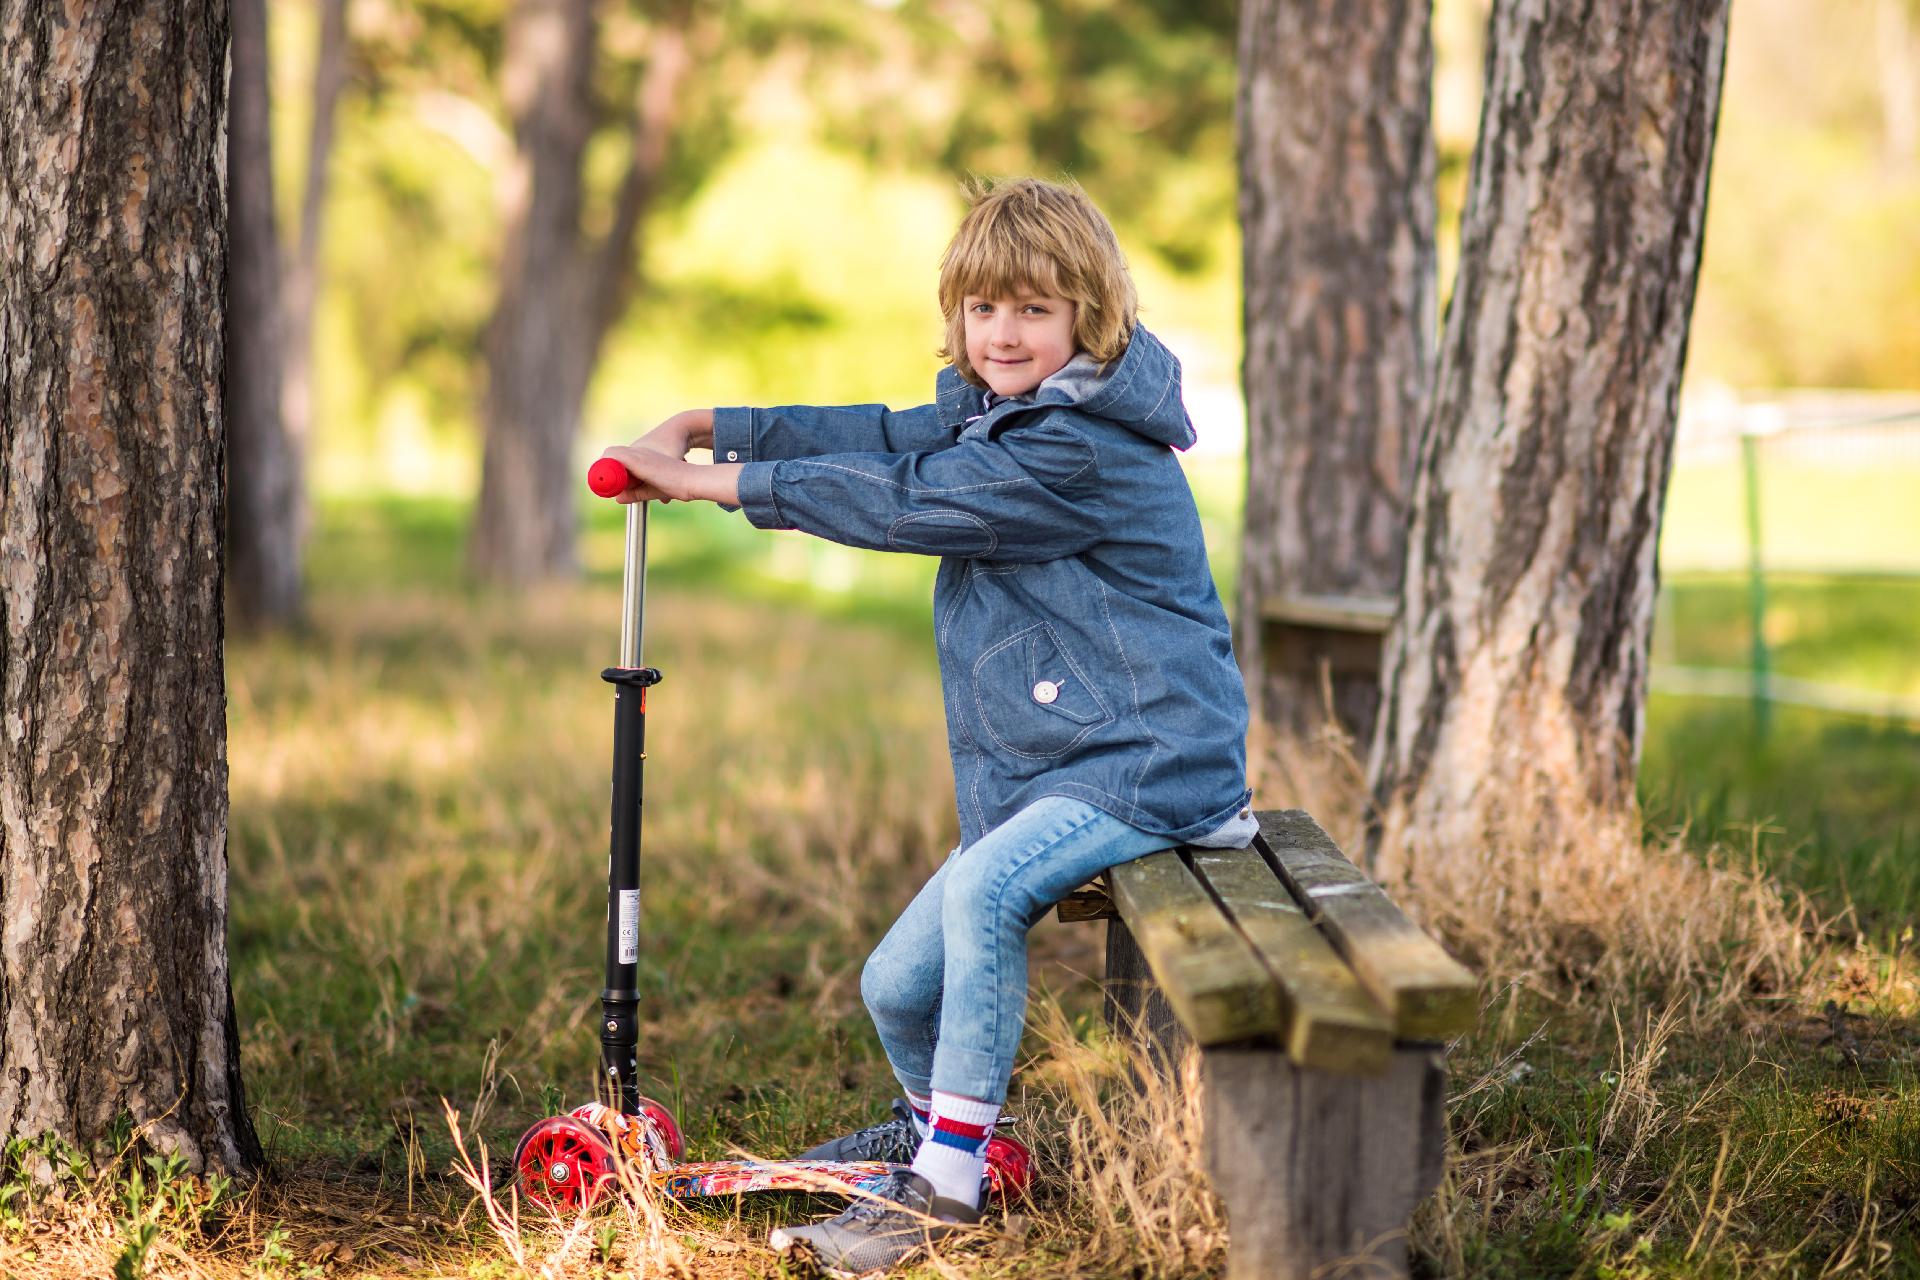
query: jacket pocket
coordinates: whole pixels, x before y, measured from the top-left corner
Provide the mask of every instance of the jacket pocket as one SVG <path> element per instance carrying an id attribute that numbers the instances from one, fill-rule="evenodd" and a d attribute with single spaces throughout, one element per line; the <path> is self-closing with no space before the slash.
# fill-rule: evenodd
<path id="1" fill-rule="evenodd" d="M 972 672 L 976 705 L 986 731 L 1000 747 L 1018 756 L 1043 759 L 1063 755 L 1095 730 L 1113 722 L 1114 715 L 1068 653 L 1050 624 L 1043 621 L 998 642 L 975 661 Z"/>

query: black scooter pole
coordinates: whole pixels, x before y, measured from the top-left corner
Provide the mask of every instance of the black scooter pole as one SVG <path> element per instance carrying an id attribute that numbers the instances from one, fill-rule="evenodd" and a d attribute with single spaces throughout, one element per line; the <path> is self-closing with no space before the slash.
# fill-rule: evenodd
<path id="1" fill-rule="evenodd" d="M 640 868 L 646 699 L 648 688 L 662 680 L 661 672 L 641 664 L 646 552 L 646 502 L 628 505 L 620 664 L 602 671 L 602 678 L 615 686 L 614 741 L 607 910 L 606 983 L 602 993 L 601 1039 L 605 1101 L 625 1115 L 638 1115 L 640 1096 L 637 1083 L 638 1001 L 637 975 L 640 932 Z M 618 462 L 603 458 L 589 471 L 589 486 L 602 497 L 613 497 L 626 488 L 629 476 Z"/>

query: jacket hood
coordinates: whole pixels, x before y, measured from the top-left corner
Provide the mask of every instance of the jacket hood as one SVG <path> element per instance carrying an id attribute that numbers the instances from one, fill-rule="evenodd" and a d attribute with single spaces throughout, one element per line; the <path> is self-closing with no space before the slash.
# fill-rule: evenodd
<path id="1" fill-rule="evenodd" d="M 1196 434 L 1182 402 L 1179 361 L 1145 326 L 1136 324 L 1127 348 L 1118 359 L 1103 366 L 1086 353 L 1078 354 L 1026 396 L 1012 398 L 1011 404 L 1063 405 L 1115 422 L 1151 440 L 1183 451 L 1195 443 Z M 958 426 L 980 414 L 984 395 L 949 366 L 939 371 L 935 398 L 950 425 Z"/>

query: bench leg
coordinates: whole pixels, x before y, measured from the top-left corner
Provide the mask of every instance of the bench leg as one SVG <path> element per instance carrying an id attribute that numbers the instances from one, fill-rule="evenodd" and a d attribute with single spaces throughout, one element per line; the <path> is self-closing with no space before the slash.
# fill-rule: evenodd
<path id="1" fill-rule="evenodd" d="M 1211 1178 L 1227 1209 L 1230 1238 L 1228 1280 L 1364 1280 L 1408 1276 L 1406 1232 L 1413 1209 L 1439 1183 L 1445 1144 L 1445 1072 L 1435 1045 L 1397 1045 L 1389 1071 L 1381 1077 L 1344 1076 L 1297 1068 L 1277 1049 L 1204 1049 L 1206 1162 Z"/>
<path id="2" fill-rule="evenodd" d="M 1103 1004 L 1107 1026 L 1116 1036 L 1129 1039 L 1138 1036 L 1146 1041 L 1150 1062 L 1163 1078 L 1175 1078 L 1182 1057 L 1191 1040 L 1182 1029 L 1168 1001 L 1152 977 L 1148 964 L 1126 924 L 1116 915 L 1108 920 L 1106 967 Z"/>

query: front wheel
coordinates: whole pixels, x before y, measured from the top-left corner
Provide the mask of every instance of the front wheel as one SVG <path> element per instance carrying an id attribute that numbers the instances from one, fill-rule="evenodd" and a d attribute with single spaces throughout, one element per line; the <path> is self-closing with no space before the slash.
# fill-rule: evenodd
<path id="1" fill-rule="evenodd" d="M 543 1119 L 524 1133 L 515 1151 L 514 1166 L 522 1190 L 528 1198 L 558 1211 L 575 1212 L 591 1208 L 617 1176 L 613 1150 L 598 1130 L 570 1116 Z"/>

